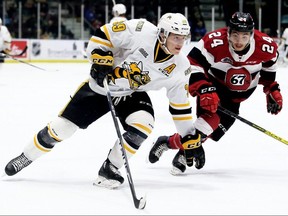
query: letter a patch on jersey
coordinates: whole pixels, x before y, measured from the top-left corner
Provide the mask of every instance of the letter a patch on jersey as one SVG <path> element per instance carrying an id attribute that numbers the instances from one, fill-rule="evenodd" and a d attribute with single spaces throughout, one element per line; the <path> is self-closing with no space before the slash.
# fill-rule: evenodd
<path id="1" fill-rule="evenodd" d="M 172 72 L 176 66 L 176 64 L 172 63 L 174 64 L 172 64 L 167 67 L 163 69 L 159 68 L 159 69 L 162 73 L 168 77 Z"/>

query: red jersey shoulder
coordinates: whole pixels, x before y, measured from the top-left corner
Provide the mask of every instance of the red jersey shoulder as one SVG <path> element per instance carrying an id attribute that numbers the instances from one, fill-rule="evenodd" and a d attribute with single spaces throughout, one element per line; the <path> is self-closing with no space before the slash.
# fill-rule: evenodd
<path id="1" fill-rule="evenodd" d="M 255 46 L 257 54 L 261 55 L 261 59 L 262 57 L 264 61 L 268 61 L 277 56 L 277 52 L 278 46 L 274 40 L 266 34 L 257 30 L 254 30 L 254 34 Z"/>
<path id="2" fill-rule="evenodd" d="M 209 52 L 211 52 L 213 50 L 215 52 L 217 52 L 217 50 L 222 50 L 223 52 L 223 47 L 227 45 L 228 44 L 227 35 L 227 27 L 222 28 L 218 29 L 206 34 L 202 39 L 204 43 L 204 48 Z"/>

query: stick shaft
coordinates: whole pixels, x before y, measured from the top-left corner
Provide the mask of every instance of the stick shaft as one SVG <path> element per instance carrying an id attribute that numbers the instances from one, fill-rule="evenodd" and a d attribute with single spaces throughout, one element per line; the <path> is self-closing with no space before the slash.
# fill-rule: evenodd
<path id="1" fill-rule="evenodd" d="M 271 132 L 256 124 L 242 117 L 227 109 L 223 107 L 219 106 L 218 109 L 219 110 L 224 113 L 239 120 L 244 123 L 256 129 L 273 138 L 287 145 L 288 145 L 288 141 Z"/>
<path id="2" fill-rule="evenodd" d="M 137 209 L 142 208 L 142 206 L 140 206 L 140 202 L 143 198 L 138 199 L 136 195 L 135 188 L 132 178 L 132 176 L 129 165 L 128 160 L 126 153 L 126 151 L 124 148 L 124 144 L 122 136 L 118 122 L 116 115 L 115 107 L 114 106 L 112 100 L 111 93 L 108 86 L 107 79 L 106 77 L 104 80 L 104 86 L 106 90 L 107 94 L 107 97 L 110 109 L 114 124 L 117 134 L 119 140 L 120 148 L 121 146 L 122 155 L 124 162 L 125 167 L 130 188 L 132 195 L 134 203 L 134 204 Z M 144 209 L 145 205 L 145 203 L 143 207 Z"/>

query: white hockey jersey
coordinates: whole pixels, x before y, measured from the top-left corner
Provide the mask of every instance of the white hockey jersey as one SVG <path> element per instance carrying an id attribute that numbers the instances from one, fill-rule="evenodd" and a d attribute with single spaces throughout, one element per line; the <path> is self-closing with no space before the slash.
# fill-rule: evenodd
<path id="1" fill-rule="evenodd" d="M 113 17 L 110 21 L 110 23 L 114 24 L 112 23 L 117 22 L 125 21 L 128 19 L 126 17 L 122 17 L 118 16 L 119 17 Z"/>
<path id="2" fill-rule="evenodd" d="M 0 51 L 7 50 L 11 51 L 11 44 L 12 38 L 9 31 L 8 30 L 6 26 L 0 25 Z"/>
<path id="3" fill-rule="evenodd" d="M 87 55 L 92 63 L 91 51 L 97 48 L 106 51 L 111 50 L 114 55 L 114 72 L 109 77 L 109 86 L 112 96 L 121 96 L 129 94 L 135 91 L 141 91 L 158 90 L 162 88 L 166 88 L 168 97 L 170 104 L 170 110 L 177 129 L 180 135 L 185 135 L 194 130 L 188 92 L 188 86 L 189 76 L 191 71 L 190 64 L 185 54 L 181 52 L 179 55 L 168 55 L 161 49 L 157 39 L 157 27 L 151 23 L 144 19 L 135 19 L 122 22 L 110 23 L 101 27 L 103 34 L 100 36 L 92 36 L 87 47 Z M 90 86 L 96 93 L 105 94 L 105 89 L 99 86 L 93 78 L 89 78 Z"/>

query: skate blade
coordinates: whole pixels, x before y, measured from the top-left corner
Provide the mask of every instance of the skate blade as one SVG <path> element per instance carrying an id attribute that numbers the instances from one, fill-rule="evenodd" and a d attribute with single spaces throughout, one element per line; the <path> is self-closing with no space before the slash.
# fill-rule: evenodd
<path id="1" fill-rule="evenodd" d="M 7 173 L 3 173 L 1 176 L 1 178 L 3 178 L 9 175 L 5 174 Z"/>
<path id="2" fill-rule="evenodd" d="M 106 188 L 110 189 L 114 189 L 118 188 L 121 184 L 119 181 L 115 180 L 109 180 L 101 176 L 100 176 L 95 180 L 97 181 L 93 182 L 93 186 L 103 187 Z"/>
<path id="3" fill-rule="evenodd" d="M 171 170 L 170 169 L 170 174 L 176 176 L 182 175 L 184 172 L 183 172 L 178 168 L 174 166 L 173 166 Z"/>

